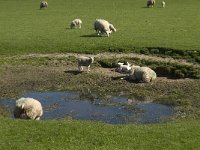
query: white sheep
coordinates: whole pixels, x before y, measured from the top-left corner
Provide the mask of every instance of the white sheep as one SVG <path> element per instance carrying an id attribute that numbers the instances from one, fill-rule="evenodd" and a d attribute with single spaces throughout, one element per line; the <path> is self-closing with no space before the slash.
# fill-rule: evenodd
<path id="1" fill-rule="evenodd" d="M 75 19 L 71 22 L 70 26 L 71 30 L 73 28 L 81 28 L 82 21 L 80 20 L 82 19 Z"/>
<path id="2" fill-rule="evenodd" d="M 164 9 L 165 7 L 165 1 L 162 1 L 161 4 Z"/>
<path id="3" fill-rule="evenodd" d="M 92 57 L 82 56 L 78 58 L 78 67 L 79 71 L 83 71 L 83 66 L 86 66 L 87 68 L 87 72 L 91 71 L 90 70 L 90 66 L 94 61 L 94 57 Z"/>
<path id="4" fill-rule="evenodd" d="M 48 7 L 48 3 L 45 1 L 41 1 L 40 5 L 40 9 L 45 8 L 47 8 Z"/>
<path id="5" fill-rule="evenodd" d="M 152 81 L 156 79 L 157 75 L 156 74 L 153 70 L 148 67 L 142 67 L 136 66 L 132 66 L 128 77 L 130 80 L 139 81 L 147 83 Z"/>
<path id="6" fill-rule="evenodd" d="M 43 114 L 43 111 L 41 103 L 37 100 L 32 98 L 21 98 L 16 101 L 16 105 L 14 111 L 14 116 L 15 118 L 26 119 L 36 120 L 40 120 L 40 118 Z"/>
<path id="7" fill-rule="evenodd" d="M 147 0 L 147 7 L 154 7 L 155 3 L 155 0 Z"/>
<path id="8" fill-rule="evenodd" d="M 127 64 L 121 63 L 120 62 L 118 63 L 119 67 L 116 68 L 116 71 L 122 73 L 128 73 L 131 68 L 131 63 L 130 65 L 127 61 Z"/>
<path id="9" fill-rule="evenodd" d="M 100 35 L 106 34 L 107 36 L 108 38 L 109 36 L 112 32 L 116 32 L 116 30 L 112 24 L 111 24 L 107 21 L 103 19 L 96 19 L 94 23 L 94 28 L 99 36 Z"/>

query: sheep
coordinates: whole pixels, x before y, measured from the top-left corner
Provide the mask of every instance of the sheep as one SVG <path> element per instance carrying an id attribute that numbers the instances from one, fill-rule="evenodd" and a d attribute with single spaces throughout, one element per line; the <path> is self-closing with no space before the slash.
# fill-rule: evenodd
<path id="1" fill-rule="evenodd" d="M 47 8 L 48 7 L 48 3 L 45 1 L 41 1 L 40 5 L 40 9 L 45 8 Z"/>
<path id="2" fill-rule="evenodd" d="M 127 64 L 121 63 L 120 62 L 118 63 L 119 67 L 116 68 L 116 71 L 122 73 L 128 73 L 128 72 L 131 68 L 131 63 L 130 65 L 127 61 Z"/>
<path id="3" fill-rule="evenodd" d="M 163 8 L 165 8 L 165 1 L 162 1 L 161 3 Z"/>
<path id="4" fill-rule="evenodd" d="M 155 0 L 147 0 L 147 7 L 149 8 L 150 7 L 154 7 L 155 3 Z"/>
<path id="5" fill-rule="evenodd" d="M 91 71 L 90 70 L 90 66 L 94 61 L 94 57 L 92 57 L 82 56 L 78 58 L 78 69 L 79 71 L 83 71 L 83 66 L 86 66 L 87 68 L 87 72 Z"/>
<path id="6" fill-rule="evenodd" d="M 41 103 L 37 100 L 32 98 L 22 98 L 24 97 L 21 98 L 16 101 L 16 105 L 14 111 L 14 116 L 15 118 L 26 119 L 36 120 L 40 120 L 40 118 L 43 114 L 43 111 Z"/>
<path id="7" fill-rule="evenodd" d="M 82 19 L 75 19 L 71 22 L 70 26 L 71 30 L 73 28 L 81 28 L 82 21 L 80 20 Z"/>
<path id="8" fill-rule="evenodd" d="M 101 35 L 106 34 L 107 36 L 108 38 L 109 36 L 112 32 L 116 32 L 116 30 L 112 24 L 111 24 L 107 21 L 103 19 L 96 19 L 94 23 L 94 28 L 99 36 L 101 33 Z"/>
<path id="9" fill-rule="evenodd" d="M 130 71 L 129 74 L 128 79 L 136 81 L 139 81 L 147 83 L 152 81 L 155 80 L 157 75 L 156 74 L 153 70 L 148 67 L 145 67 L 133 66 Z"/>

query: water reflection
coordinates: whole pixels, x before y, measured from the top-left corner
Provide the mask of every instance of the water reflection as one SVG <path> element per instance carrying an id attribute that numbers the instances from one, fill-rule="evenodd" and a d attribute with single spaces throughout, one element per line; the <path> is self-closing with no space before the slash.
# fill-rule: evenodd
<path id="1" fill-rule="evenodd" d="M 44 110 L 44 114 L 41 119 L 43 120 L 48 119 L 59 119 L 68 118 L 84 120 L 93 120 L 100 121 L 113 124 L 138 123 L 157 123 L 161 121 L 165 120 L 171 117 L 174 113 L 172 108 L 161 104 L 150 103 L 140 102 L 134 99 L 135 97 L 131 98 L 135 101 L 131 101 L 131 99 L 124 96 L 113 96 L 109 95 L 103 96 L 99 96 L 93 93 L 73 92 L 66 91 L 64 92 L 28 92 L 23 95 L 23 97 L 31 97 L 39 100 L 42 105 Z M 12 112 L 16 101 L 9 99 L 0 101 L 0 106 L 7 108 L 9 112 Z"/>

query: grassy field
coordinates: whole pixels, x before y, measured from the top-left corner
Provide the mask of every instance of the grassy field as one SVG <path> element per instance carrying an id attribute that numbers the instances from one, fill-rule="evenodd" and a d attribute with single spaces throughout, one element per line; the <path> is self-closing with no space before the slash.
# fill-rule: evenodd
<path id="1" fill-rule="evenodd" d="M 161 0 L 156 0 L 156 6 L 153 8 L 146 8 L 146 0 L 101 0 L 97 1 L 91 0 L 48 0 L 49 7 L 43 11 L 39 9 L 40 0 L 0 0 L 0 59 L 1 83 L 4 83 L 0 90 L 2 94 L 17 92 L 18 89 L 23 90 L 39 88 L 45 83 L 45 87 L 56 88 L 65 87 L 67 85 L 71 87 L 79 83 L 86 87 L 95 85 L 96 84 L 104 90 L 107 90 L 112 87 L 106 86 L 111 82 L 116 84 L 112 86 L 121 87 L 121 83 L 114 82 L 109 78 L 101 77 L 98 81 L 92 80 L 93 85 L 87 80 L 83 82 L 82 78 L 91 79 L 98 79 L 98 76 L 91 74 L 80 76 L 67 75 L 67 77 L 71 77 L 71 81 L 66 80 L 66 76 L 61 69 L 69 63 L 65 58 L 61 59 L 39 58 L 35 60 L 24 58 L 17 60 L 10 57 L 4 57 L 10 55 L 17 55 L 33 53 L 65 53 L 69 52 L 84 53 L 96 53 L 108 51 L 113 52 L 135 52 L 139 50 L 142 53 L 146 54 L 146 49 L 152 48 L 156 54 L 157 50 L 168 49 L 169 56 L 180 57 L 174 55 L 174 50 L 182 56 L 183 59 L 200 63 L 200 30 L 199 26 L 200 22 L 200 0 L 166 0 L 166 8 L 161 8 Z M 107 150 L 118 149 L 124 150 L 135 149 L 199 149 L 200 145 L 200 121 L 186 121 L 156 124 L 152 125 L 111 125 L 87 121 L 60 120 L 38 121 L 13 120 L 6 118 L 2 118 L 4 110 L 0 110 L 0 150 L 7 150 L 12 149 L 19 150 L 24 149 L 47 150 L 79 149 L 83 150 L 98 149 L 103 149 Z M 131 84 L 132 88 L 132 92 L 144 93 L 146 92 L 152 95 L 159 93 L 158 101 L 163 101 L 167 104 L 185 107 L 183 110 L 198 115 L 192 118 L 199 118 L 199 79 L 182 83 L 182 80 L 166 80 L 162 81 L 169 84 L 159 84 L 148 85 L 143 87 L 139 84 L 134 84 L 128 83 L 125 89 Z M 112 33 L 110 37 L 97 37 L 93 28 L 93 24 L 96 18 L 102 18 L 111 22 L 117 29 L 117 33 Z M 199 68 L 195 66 L 191 71 L 187 67 L 171 65 L 146 61 L 138 60 L 138 63 L 142 65 L 157 65 L 153 67 L 163 67 L 173 71 L 168 74 L 174 73 L 177 68 L 180 76 L 190 77 L 190 72 L 194 73 L 199 72 Z M 76 18 L 80 18 L 83 22 L 81 29 L 69 29 L 70 22 Z M 186 51 L 189 50 L 187 54 L 181 54 Z M 104 60 L 103 64 L 110 64 Z M 34 78 L 34 73 L 39 75 Z M 158 79 L 157 83 L 163 83 Z M 153 89 L 153 93 L 148 92 Z M 56 71 L 51 68 L 56 68 Z"/>
<path id="2" fill-rule="evenodd" d="M 66 149 L 71 150 L 87 150 L 91 149 L 112 150 L 123 150 L 144 149 L 148 150 L 163 149 L 171 149 L 169 150 L 178 149 L 182 150 L 189 149 L 198 149 L 200 145 L 199 141 L 200 139 L 200 123 L 199 121 L 168 123 L 170 124 L 150 125 L 127 125 L 123 126 L 119 125 L 109 125 L 98 123 L 93 122 L 89 122 L 65 121 L 24 121 L 5 119 L 1 119 L 0 126 L 1 130 L 0 131 L 0 145 L 1 149 L 11 150 L 13 149 L 18 150 L 25 149 L 34 150 L 38 149 L 43 150 L 62 150 Z"/>
<path id="3" fill-rule="evenodd" d="M 176 0 L 170 1 L 166 0 L 166 8 L 161 8 L 161 0 L 156 2 L 156 6 L 153 8 L 146 8 L 146 1 L 140 0 L 108 0 L 102 0 L 98 1 L 88 0 L 83 1 L 79 0 L 74 1 L 68 0 L 48 0 L 49 7 L 45 10 L 40 10 L 39 8 L 40 0 L 0 0 L 0 36 L 0 54 L 4 54 L 8 55 L 12 54 L 33 53 L 40 52 L 44 53 L 55 52 L 91 52 L 114 51 L 125 51 L 140 47 L 156 47 L 177 49 L 186 50 L 200 50 L 200 46 L 199 42 L 200 38 L 200 29 L 198 26 L 200 22 L 200 8 L 199 10 L 200 0 Z M 93 28 L 93 24 L 96 18 L 103 18 L 110 21 L 116 28 L 117 32 L 112 34 L 110 38 L 102 37 L 95 37 L 95 32 Z M 73 30 L 69 29 L 69 24 L 74 18 L 79 18 L 83 20 L 82 29 Z"/>

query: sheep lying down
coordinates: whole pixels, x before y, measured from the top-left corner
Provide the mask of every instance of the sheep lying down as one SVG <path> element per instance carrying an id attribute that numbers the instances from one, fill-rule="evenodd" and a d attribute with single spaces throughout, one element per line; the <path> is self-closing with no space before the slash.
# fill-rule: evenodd
<path id="1" fill-rule="evenodd" d="M 147 83 L 152 81 L 156 79 L 157 75 L 156 74 L 152 69 L 148 67 L 132 66 L 132 67 L 129 74 L 128 79 L 130 80 L 143 82 Z"/>
<path id="2" fill-rule="evenodd" d="M 43 111 L 41 103 L 37 100 L 32 98 L 21 98 L 16 101 L 16 105 L 14 111 L 14 116 L 15 118 L 26 119 L 36 120 L 40 120 L 40 118 L 43 114 Z"/>
<path id="3" fill-rule="evenodd" d="M 117 72 L 124 73 L 128 73 L 131 68 L 131 63 L 130 65 L 127 61 L 127 64 L 126 64 L 119 62 L 118 65 L 119 65 L 116 69 Z"/>
<path id="4" fill-rule="evenodd" d="M 90 70 L 90 66 L 94 61 L 94 57 L 93 57 L 82 56 L 78 58 L 78 69 L 79 71 L 83 71 L 83 66 L 87 67 L 87 72 L 91 71 Z"/>

